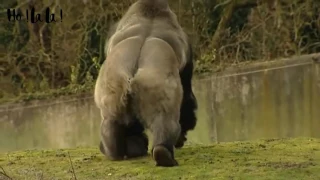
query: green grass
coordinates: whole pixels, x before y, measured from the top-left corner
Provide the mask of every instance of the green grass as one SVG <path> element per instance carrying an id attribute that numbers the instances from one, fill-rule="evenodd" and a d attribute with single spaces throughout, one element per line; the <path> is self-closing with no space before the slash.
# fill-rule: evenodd
<path id="1" fill-rule="evenodd" d="M 96 147 L 92 148 L 83 148 L 56 150 L 33 150 L 4 153 L 0 154 L 0 164 L 7 175 L 14 179 L 72 179 L 75 173 L 77 179 L 172 179 L 242 179 L 246 180 L 257 179 L 262 180 L 266 179 L 279 180 L 296 179 L 303 180 L 320 179 L 320 139 L 300 138 L 295 139 L 275 139 L 246 142 L 221 143 L 208 146 L 188 146 L 176 151 L 176 158 L 181 166 L 170 168 L 156 167 L 150 156 L 142 158 L 117 162 L 106 160 Z M 5 177 L 0 175 L 0 180 Z M 75 172 L 72 171 L 72 166 Z"/>

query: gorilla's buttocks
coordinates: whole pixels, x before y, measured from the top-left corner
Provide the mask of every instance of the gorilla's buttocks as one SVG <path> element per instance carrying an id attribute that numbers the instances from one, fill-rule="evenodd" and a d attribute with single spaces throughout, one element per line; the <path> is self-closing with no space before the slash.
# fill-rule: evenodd
<path id="1" fill-rule="evenodd" d="M 100 151 L 113 160 L 142 156 L 147 154 L 148 140 L 143 128 L 149 128 L 153 136 L 152 155 L 158 166 L 173 166 L 178 164 L 174 157 L 174 146 L 182 147 L 186 139 L 187 131 L 195 128 L 196 120 L 195 111 L 197 107 L 196 100 L 192 92 L 191 83 L 193 67 L 192 56 L 192 50 L 187 37 L 178 22 L 176 16 L 171 10 L 166 0 L 137 0 L 128 10 L 112 31 L 106 45 L 106 51 L 107 57 L 101 68 L 95 87 L 95 103 L 100 110 L 102 118 L 101 127 L 101 138 Z"/>

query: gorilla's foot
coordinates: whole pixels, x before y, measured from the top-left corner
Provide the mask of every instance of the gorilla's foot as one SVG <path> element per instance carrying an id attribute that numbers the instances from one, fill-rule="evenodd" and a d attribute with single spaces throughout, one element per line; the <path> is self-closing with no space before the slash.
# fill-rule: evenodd
<path id="1" fill-rule="evenodd" d="M 185 142 L 187 139 L 185 136 L 185 134 L 181 134 L 179 137 L 179 138 L 176 144 L 175 143 L 175 148 L 182 148 L 183 147 Z"/>
<path id="2" fill-rule="evenodd" d="M 148 141 L 147 137 L 143 134 L 139 136 L 131 136 L 127 137 L 126 144 L 127 147 L 126 152 L 127 158 L 133 158 L 145 156 L 148 154 Z"/>
<path id="3" fill-rule="evenodd" d="M 155 147 L 154 146 L 153 153 L 153 158 L 156 162 L 156 166 L 170 167 L 174 166 L 178 166 L 178 162 L 172 157 L 172 155 L 168 149 L 163 146 L 159 145 Z"/>
<path id="4" fill-rule="evenodd" d="M 99 148 L 100 152 L 107 158 L 113 161 L 120 161 L 125 159 L 125 157 L 123 156 L 111 156 L 105 149 L 101 141 L 100 140 Z"/>

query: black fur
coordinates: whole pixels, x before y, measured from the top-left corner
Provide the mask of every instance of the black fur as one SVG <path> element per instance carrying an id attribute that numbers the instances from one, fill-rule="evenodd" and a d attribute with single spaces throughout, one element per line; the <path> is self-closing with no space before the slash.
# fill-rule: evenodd
<path id="1" fill-rule="evenodd" d="M 193 60 L 193 52 L 191 44 L 189 44 L 189 51 L 187 64 L 180 74 L 180 78 L 182 83 L 183 89 L 183 98 L 182 105 L 180 111 L 180 116 L 181 134 L 175 146 L 177 148 L 182 148 L 184 144 L 187 139 L 186 136 L 188 131 L 194 129 L 196 125 L 197 119 L 195 110 L 196 111 L 198 107 L 197 104 L 197 100 L 193 93 L 192 86 L 193 71 L 194 67 Z"/>

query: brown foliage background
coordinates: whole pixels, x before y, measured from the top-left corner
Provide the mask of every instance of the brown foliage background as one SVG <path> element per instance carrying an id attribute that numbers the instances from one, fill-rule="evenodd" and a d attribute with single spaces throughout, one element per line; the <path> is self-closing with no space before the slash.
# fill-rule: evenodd
<path id="1" fill-rule="evenodd" d="M 27 94 L 46 93 L 58 94 L 62 92 L 69 93 L 91 91 L 100 66 L 105 58 L 104 47 L 108 29 L 112 23 L 121 17 L 133 0 L 120 1 L 116 0 L 68 0 L 64 1 L 54 0 L 14 0 L 0 3 L 1 8 L 0 65 L 0 98 L 12 98 Z M 320 2 L 311 0 L 270 0 L 266 1 L 254 0 L 173 0 L 169 2 L 173 10 L 177 13 L 180 22 L 192 40 L 195 51 L 196 65 L 196 73 L 202 73 L 216 71 L 230 64 L 239 63 L 246 61 L 266 60 L 295 55 L 320 52 Z M 42 22 L 32 23 L 26 21 L 25 16 L 26 9 L 30 11 L 33 7 L 45 19 L 45 9 L 49 7 L 57 22 L 49 23 Z M 8 8 L 14 9 L 24 16 L 21 21 L 8 21 L 7 12 Z M 62 22 L 60 18 L 60 12 L 61 8 L 63 13 Z"/>

